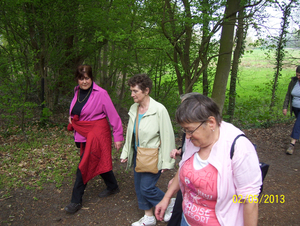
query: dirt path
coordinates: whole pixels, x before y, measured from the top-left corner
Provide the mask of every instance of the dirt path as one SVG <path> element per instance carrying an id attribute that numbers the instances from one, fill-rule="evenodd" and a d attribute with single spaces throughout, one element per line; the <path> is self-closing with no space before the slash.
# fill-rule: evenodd
<path id="1" fill-rule="evenodd" d="M 105 188 L 103 181 L 99 178 L 95 178 L 89 183 L 85 193 L 83 207 L 79 212 L 74 215 L 68 215 L 62 210 L 69 202 L 70 197 L 73 184 L 69 184 L 65 183 L 62 187 L 58 189 L 52 184 L 48 184 L 43 190 L 39 191 L 20 189 L 11 193 L 11 197 L 0 200 L 0 225 L 15 225 L 19 226 L 36 225 L 40 226 L 47 225 L 68 225 L 77 226 L 90 225 L 115 226 L 128 225 L 142 217 L 144 211 L 138 210 L 134 189 L 132 172 L 125 172 L 117 159 L 115 159 L 114 166 L 114 171 L 119 182 L 121 192 L 113 196 L 101 199 L 97 196 L 100 191 Z M 259 206 L 259 225 L 264 226 L 272 225 L 281 226 L 300 225 L 300 155 L 300 144 L 296 143 L 296 150 L 294 155 L 290 156 L 286 155 L 284 151 L 289 141 L 290 132 L 292 128 L 292 124 L 280 124 L 267 129 L 253 129 L 244 131 L 253 143 L 257 144 L 257 149 L 260 160 L 270 164 L 270 168 L 264 183 L 264 189 L 262 202 Z M 160 179 L 158 185 L 162 190 L 166 190 L 168 181 L 176 173 L 174 169 L 163 174 Z M 167 225 L 163 222 L 160 222 L 156 225 Z"/>

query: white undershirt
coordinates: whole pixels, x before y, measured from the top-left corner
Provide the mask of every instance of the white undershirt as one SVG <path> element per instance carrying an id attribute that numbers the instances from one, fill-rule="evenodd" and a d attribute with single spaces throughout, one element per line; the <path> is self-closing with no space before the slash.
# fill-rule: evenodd
<path id="1" fill-rule="evenodd" d="M 208 161 L 209 160 L 202 160 L 198 154 L 199 153 L 195 153 L 194 156 L 193 166 L 195 170 L 199 170 L 203 168 L 209 164 Z"/>

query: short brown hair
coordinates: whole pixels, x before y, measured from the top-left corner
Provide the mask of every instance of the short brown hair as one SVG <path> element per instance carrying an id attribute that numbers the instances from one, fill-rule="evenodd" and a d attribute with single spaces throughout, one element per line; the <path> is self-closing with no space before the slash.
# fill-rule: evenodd
<path id="1" fill-rule="evenodd" d="M 191 95 L 182 101 L 182 102 L 177 109 L 176 114 L 176 120 L 178 124 L 186 123 L 203 122 L 207 121 L 210 116 L 213 116 L 216 120 L 218 125 L 220 125 L 222 120 L 219 109 L 218 105 L 210 98 L 201 94 L 193 94 L 195 95 Z"/>
<path id="2" fill-rule="evenodd" d="M 89 65 L 82 65 L 78 66 L 75 73 L 75 77 L 76 81 L 77 81 L 82 78 L 85 77 L 85 74 L 93 81 L 92 67 Z"/>
<path id="3" fill-rule="evenodd" d="M 145 74 L 136 74 L 128 80 L 128 85 L 131 87 L 133 87 L 137 85 L 144 93 L 148 87 L 149 89 L 149 93 L 151 92 L 152 86 L 152 80 Z"/>

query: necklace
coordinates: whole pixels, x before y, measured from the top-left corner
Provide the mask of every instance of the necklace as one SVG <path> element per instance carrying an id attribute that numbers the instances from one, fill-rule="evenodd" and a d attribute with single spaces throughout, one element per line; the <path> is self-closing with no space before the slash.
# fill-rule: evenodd
<path id="1" fill-rule="evenodd" d="M 91 91 L 91 87 L 89 90 L 89 91 L 85 97 L 82 101 L 79 100 L 80 94 L 80 90 L 79 88 L 78 99 L 79 104 L 80 103 L 84 102 L 89 95 Z"/>

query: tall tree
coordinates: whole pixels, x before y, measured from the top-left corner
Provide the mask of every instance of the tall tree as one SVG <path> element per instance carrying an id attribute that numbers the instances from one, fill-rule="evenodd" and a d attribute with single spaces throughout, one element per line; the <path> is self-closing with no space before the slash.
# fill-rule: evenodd
<path id="1" fill-rule="evenodd" d="M 105 18 L 108 18 L 108 10 L 111 6 L 111 1 L 106 1 L 92 2 L 88 0 L 78 0 L 54 1 L 46 0 L 28 1 L 24 0 L 16 1 L 7 1 L 5 0 L 0 2 L 1 6 L 0 15 L 0 36 L 2 40 L 1 47 L 7 53 L 0 56 L 2 58 L 8 56 L 10 61 L 7 67 L 10 72 L 7 80 L 8 86 L 13 91 L 15 84 L 26 84 L 26 86 L 21 86 L 17 92 L 12 92 L 15 97 L 19 91 L 21 96 L 28 100 L 27 96 L 31 96 L 30 101 L 46 107 L 42 112 L 49 116 L 57 103 L 59 98 L 60 93 L 66 94 L 72 90 L 74 84 L 73 75 L 74 68 L 79 64 L 83 63 L 95 50 L 99 50 L 107 41 L 107 31 L 110 24 L 105 23 Z M 21 80 L 16 83 L 16 79 Z M 1 74 L 1 78 L 5 75 Z"/>
<path id="2" fill-rule="evenodd" d="M 225 101 L 225 95 L 227 84 L 229 74 L 231 66 L 232 51 L 233 45 L 234 36 L 234 32 L 236 20 L 236 14 L 240 8 L 240 0 L 227 0 L 226 10 L 225 11 L 225 15 L 226 19 L 224 20 L 222 28 L 222 32 L 220 42 L 220 47 L 216 73 L 212 93 L 212 97 L 219 107 L 222 113 L 223 106 Z"/>
<path id="3" fill-rule="evenodd" d="M 219 13 L 224 4 L 224 1 L 220 1 L 210 0 L 202 2 L 182 0 L 183 1 L 175 1 L 165 0 L 164 8 L 162 19 L 162 30 L 164 35 L 173 47 L 172 53 L 167 51 L 168 56 L 173 62 L 177 78 L 179 91 L 180 94 L 193 91 L 193 86 L 198 80 L 200 76 L 207 67 L 212 58 L 216 57 L 217 53 L 212 51 L 214 44 L 211 43 L 212 38 L 218 31 L 221 27 L 221 22 L 222 15 Z M 199 41 L 197 33 L 201 34 L 202 38 L 200 42 Z M 205 77 L 205 82 L 208 82 Z"/>
<path id="4" fill-rule="evenodd" d="M 283 1 L 281 2 L 275 1 L 282 13 L 281 30 L 280 28 L 279 38 L 275 37 L 277 43 L 275 59 L 276 59 L 275 68 L 275 72 L 273 77 L 272 86 L 272 91 L 271 102 L 269 107 L 269 111 L 272 112 L 276 99 L 276 92 L 278 85 L 278 80 L 281 75 L 282 65 L 283 65 L 283 61 L 285 54 L 285 49 L 287 41 L 288 26 L 292 7 L 296 5 L 293 4 L 297 2 L 297 0 L 291 0 L 287 3 Z"/>
<path id="5" fill-rule="evenodd" d="M 234 114 L 235 107 L 236 91 L 236 84 L 238 72 L 238 69 L 241 57 L 243 55 L 245 46 L 245 40 L 247 32 L 246 20 L 244 14 L 245 16 L 245 9 L 241 9 L 238 14 L 238 28 L 236 34 L 236 43 L 234 52 L 233 57 L 231 74 L 230 79 L 229 101 L 228 107 L 227 114 L 229 117 L 228 121 L 231 122 L 233 118 Z"/>
<path id="6" fill-rule="evenodd" d="M 226 86 L 229 72 L 232 52 L 235 16 L 239 8 L 239 1 L 217 1 L 213 0 L 197 1 L 191 1 L 179 0 L 175 1 L 165 0 L 164 3 L 162 18 L 162 30 L 165 37 L 169 42 L 173 48 L 172 52 L 167 53 L 174 66 L 178 83 L 179 93 L 191 92 L 202 74 L 203 93 L 209 95 L 209 80 L 207 76 L 206 70 L 212 59 L 219 57 L 219 62 L 216 76 L 213 90 L 213 94 L 217 101 L 221 97 L 220 104 L 223 108 Z M 245 8 L 251 8 L 263 3 L 263 0 L 256 1 L 244 1 Z M 218 33 L 222 27 L 227 31 L 222 32 L 222 36 L 220 41 L 217 37 Z M 227 12 L 223 13 L 225 8 Z M 221 49 L 218 48 L 221 43 Z"/>

